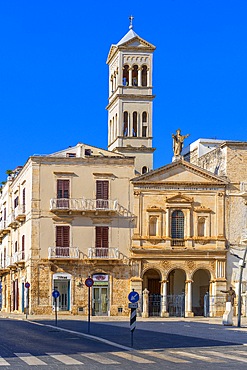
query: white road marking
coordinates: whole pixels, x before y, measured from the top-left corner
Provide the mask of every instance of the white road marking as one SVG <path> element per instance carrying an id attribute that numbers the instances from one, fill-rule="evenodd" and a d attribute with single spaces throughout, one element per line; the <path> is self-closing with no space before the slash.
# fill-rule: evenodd
<path id="1" fill-rule="evenodd" d="M 127 352 L 112 352 L 111 355 L 117 356 L 130 361 L 138 363 L 147 363 L 151 364 L 152 363 L 156 363 L 153 361 L 151 361 L 147 359 L 139 357 Z"/>
<path id="2" fill-rule="evenodd" d="M 34 356 L 29 353 L 14 353 L 16 356 L 27 364 L 30 365 L 47 365 L 47 364 L 38 358 Z"/>
<path id="3" fill-rule="evenodd" d="M 83 363 L 67 355 L 62 354 L 58 353 L 48 353 L 46 354 L 53 358 L 63 363 L 63 364 L 70 365 L 82 365 Z"/>
<path id="4" fill-rule="evenodd" d="M 192 359 L 196 359 L 202 361 L 208 362 L 212 362 L 215 363 L 216 361 L 219 362 L 226 362 L 220 359 L 213 359 L 209 357 L 205 357 L 204 355 L 198 355 L 190 352 L 176 351 L 169 351 L 169 353 L 176 354 L 184 357 L 188 357 Z"/>
<path id="5" fill-rule="evenodd" d="M 0 357 L 0 366 L 10 366 L 10 365 L 4 358 Z"/>
<path id="6" fill-rule="evenodd" d="M 160 359 L 175 363 L 189 363 L 192 361 L 189 361 L 182 359 L 170 356 L 166 354 L 161 352 L 149 351 L 142 351 L 142 353 L 146 354 L 146 355 L 154 357 Z"/>
<path id="7" fill-rule="evenodd" d="M 99 363 L 108 365 L 115 364 L 120 364 L 120 363 L 111 359 L 109 359 L 98 354 L 94 353 L 80 353 L 80 355 L 89 359 L 95 361 Z"/>
<path id="8" fill-rule="evenodd" d="M 247 363 L 247 359 L 238 357 L 239 356 L 229 355 L 231 354 L 222 353 L 214 351 L 208 351 L 208 350 L 203 353 L 208 354 L 209 354 L 219 357 L 236 361 Z M 202 352 L 201 350 L 200 352 Z"/>

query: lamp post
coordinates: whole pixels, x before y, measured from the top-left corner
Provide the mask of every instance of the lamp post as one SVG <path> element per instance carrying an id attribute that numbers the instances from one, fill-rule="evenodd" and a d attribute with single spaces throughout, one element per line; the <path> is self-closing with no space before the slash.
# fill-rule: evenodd
<path id="1" fill-rule="evenodd" d="M 244 258 L 239 261 L 240 273 L 239 278 L 238 297 L 238 321 L 237 326 L 240 327 L 241 327 L 241 303 L 242 283 L 243 270 L 246 265 L 245 261 L 247 253 L 247 237 L 246 230 L 241 240 L 245 245 L 245 249 L 243 257 Z"/>

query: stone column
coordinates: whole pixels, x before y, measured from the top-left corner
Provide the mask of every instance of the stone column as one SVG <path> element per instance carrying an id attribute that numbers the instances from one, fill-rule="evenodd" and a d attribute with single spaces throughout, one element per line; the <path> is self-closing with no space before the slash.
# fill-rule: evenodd
<path id="1" fill-rule="evenodd" d="M 187 280 L 186 282 L 185 280 L 186 286 L 185 304 L 185 317 L 193 317 L 194 315 L 194 313 L 192 311 L 192 280 Z"/>
<path id="2" fill-rule="evenodd" d="M 130 68 L 129 69 L 129 86 L 132 86 L 132 70 L 134 69 Z"/>
<path id="3" fill-rule="evenodd" d="M 144 318 L 148 318 L 149 316 L 149 291 L 145 288 L 143 292 L 143 308 L 142 317 Z"/>
<path id="4" fill-rule="evenodd" d="M 138 86 L 142 86 L 141 82 L 141 78 L 142 74 L 141 76 L 142 68 L 143 67 L 139 67 L 138 70 Z"/>
<path id="5" fill-rule="evenodd" d="M 169 317 L 169 313 L 167 309 L 168 309 L 167 304 L 168 304 L 167 299 L 167 286 L 168 280 L 163 280 L 162 282 L 161 280 L 161 285 L 162 299 L 161 316 L 162 317 Z"/>

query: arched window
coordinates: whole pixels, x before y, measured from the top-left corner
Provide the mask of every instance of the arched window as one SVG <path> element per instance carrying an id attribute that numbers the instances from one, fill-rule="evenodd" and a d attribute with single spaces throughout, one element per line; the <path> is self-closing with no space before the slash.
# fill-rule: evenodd
<path id="1" fill-rule="evenodd" d="M 147 66 L 144 65 L 142 68 L 142 86 L 147 86 Z"/>
<path id="2" fill-rule="evenodd" d="M 198 220 L 198 236 L 200 237 L 204 237 L 205 235 L 205 219 L 204 217 L 200 217 Z"/>
<path id="3" fill-rule="evenodd" d="M 123 119 L 124 117 L 123 128 L 123 136 L 128 136 L 128 112 L 126 111 L 125 110 L 124 115 Z"/>
<path id="4" fill-rule="evenodd" d="M 113 130 L 115 130 L 114 134 L 114 138 L 116 138 L 118 135 L 117 129 L 118 125 L 118 120 L 117 119 L 118 117 L 116 113 L 115 118 L 115 129 Z"/>
<path id="5" fill-rule="evenodd" d="M 148 172 L 148 170 L 146 166 L 143 166 L 142 169 L 142 174 L 144 174 Z"/>
<path id="6" fill-rule="evenodd" d="M 138 86 L 138 66 L 136 65 L 133 66 L 132 75 L 132 86 Z"/>
<path id="7" fill-rule="evenodd" d="M 147 112 L 143 112 L 142 115 L 142 137 L 147 137 Z"/>
<path id="8" fill-rule="evenodd" d="M 157 234 L 157 217 L 155 217 L 151 216 L 149 219 L 149 236 L 156 236 Z"/>
<path id="9" fill-rule="evenodd" d="M 136 137 L 137 135 L 137 112 L 133 112 L 133 136 Z"/>
<path id="10" fill-rule="evenodd" d="M 176 245 L 180 246 L 184 245 L 184 215 L 182 211 L 180 210 L 174 210 L 172 214 L 171 225 L 171 229 L 172 245 Z"/>
<path id="11" fill-rule="evenodd" d="M 124 86 L 128 86 L 129 84 L 129 67 L 128 65 L 124 65 L 123 70 L 123 84 Z"/>

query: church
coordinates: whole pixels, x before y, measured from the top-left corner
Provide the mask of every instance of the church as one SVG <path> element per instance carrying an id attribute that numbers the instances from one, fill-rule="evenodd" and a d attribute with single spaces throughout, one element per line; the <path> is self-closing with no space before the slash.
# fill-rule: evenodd
<path id="1" fill-rule="evenodd" d="M 237 284 L 238 270 L 229 256 L 230 244 L 239 244 L 246 213 L 245 203 L 247 176 L 245 169 L 247 144 L 239 142 L 207 142 L 200 139 L 185 150 L 180 129 L 174 136 L 174 156 L 172 162 L 157 169 L 153 169 L 153 92 L 152 82 L 154 45 L 134 33 L 131 17 L 129 31 L 119 42 L 111 46 L 107 59 L 109 70 L 108 123 L 108 150 L 81 143 L 49 155 L 31 156 L 23 167 L 17 167 L 9 176 L 0 194 L 0 273 L 2 288 L 1 310 L 5 312 L 27 312 L 31 314 L 52 314 L 55 304 L 52 291 L 59 290 L 58 309 L 60 313 L 88 315 L 88 289 L 85 284 L 86 278 L 91 277 L 94 283 L 91 289 L 91 305 L 92 315 L 103 316 L 129 315 L 128 294 L 133 288 L 140 296 L 138 311 L 143 317 L 156 316 L 166 317 L 175 316 L 191 317 L 197 315 L 217 316 L 223 314 L 225 307 L 225 290 L 232 284 Z M 241 211 L 241 222 L 237 221 L 235 215 Z M 236 171 L 236 165 L 241 167 L 241 171 Z"/>

